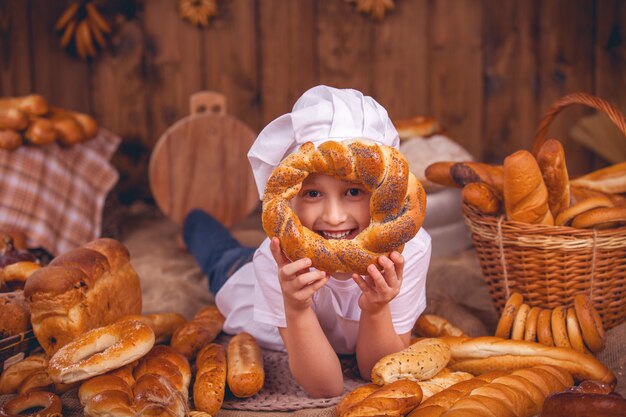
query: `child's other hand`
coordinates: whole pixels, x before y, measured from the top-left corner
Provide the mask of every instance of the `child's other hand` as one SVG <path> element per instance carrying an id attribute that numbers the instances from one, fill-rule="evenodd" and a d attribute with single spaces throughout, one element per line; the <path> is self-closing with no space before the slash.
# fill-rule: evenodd
<path id="1" fill-rule="evenodd" d="M 314 293 L 327 283 L 329 276 L 323 271 L 310 271 L 311 260 L 307 258 L 299 259 L 293 262 L 287 259 L 280 247 L 280 243 L 278 237 L 271 238 L 270 247 L 272 254 L 278 266 L 278 271 L 279 279 L 286 309 L 290 309 L 293 311 L 303 310 L 310 307 Z"/>
<path id="2" fill-rule="evenodd" d="M 397 296 L 400 290 L 403 276 L 404 258 L 399 252 L 393 251 L 389 257 L 385 256 L 380 256 L 378 262 L 383 269 L 382 273 L 374 264 L 369 265 L 367 269 L 368 274 L 362 277 L 356 273 L 352 275 L 353 279 L 362 290 L 362 294 L 359 299 L 359 306 L 362 311 L 370 313 L 377 313 L 393 299 Z"/>

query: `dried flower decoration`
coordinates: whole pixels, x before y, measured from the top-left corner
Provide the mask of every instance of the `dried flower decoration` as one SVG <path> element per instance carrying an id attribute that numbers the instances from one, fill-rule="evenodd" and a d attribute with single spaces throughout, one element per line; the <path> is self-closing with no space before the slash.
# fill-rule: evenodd
<path id="1" fill-rule="evenodd" d="M 392 10 L 395 6 L 394 1 L 392 0 L 347 0 L 348 2 L 352 2 L 356 3 L 356 7 L 357 11 L 363 13 L 367 14 L 369 13 L 373 19 L 378 20 L 382 20 L 388 10 Z"/>
<path id="2" fill-rule="evenodd" d="M 180 16 L 197 26 L 204 27 L 208 27 L 209 23 L 209 18 L 217 15 L 217 0 L 179 0 L 179 4 Z"/>

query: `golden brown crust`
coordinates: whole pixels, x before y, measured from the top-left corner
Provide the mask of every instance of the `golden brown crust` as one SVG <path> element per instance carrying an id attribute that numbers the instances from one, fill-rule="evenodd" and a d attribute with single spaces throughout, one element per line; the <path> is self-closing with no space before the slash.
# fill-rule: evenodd
<path id="1" fill-rule="evenodd" d="M 605 341 L 604 338 L 605 335 L 603 325 L 599 315 L 588 296 L 581 294 L 577 294 L 574 298 L 574 306 L 577 318 L 578 318 L 584 341 L 588 348 L 593 352 L 599 352 L 603 350 Z"/>
<path id="2" fill-rule="evenodd" d="M 579 322 L 574 307 L 567 308 L 566 318 L 566 322 L 568 337 L 572 346 L 572 348 L 580 352 L 589 353 L 589 351 L 584 344 Z"/>
<path id="3" fill-rule="evenodd" d="M 620 226 L 626 223 L 626 207 L 610 207 L 606 208 L 598 208 L 586 211 L 575 217 L 571 225 L 576 228 L 587 228 L 602 229 Z"/>
<path id="4" fill-rule="evenodd" d="M 572 185 L 578 186 L 612 194 L 626 193 L 626 162 L 622 162 L 590 173 L 572 180 Z"/>
<path id="5" fill-rule="evenodd" d="M 22 111 L 16 108 L 0 108 L 0 130 L 12 130 L 17 131 L 24 130 L 28 125 L 28 118 L 26 114 Z"/>
<path id="6" fill-rule="evenodd" d="M 0 339 L 2 339 L 25 332 L 31 328 L 30 311 L 27 303 L 21 290 L 17 290 L 12 292 L 0 293 Z"/>
<path id="7" fill-rule="evenodd" d="M 225 318 L 215 306 L 207 306 L 200 310 L 192 319 L 176 329 L 173 334 L 171 340 L 171 346 L 186 357 L 191 358 L 195 356 L 197 352 L 205 346 L 213 341 L 222 330 Z"/>
<path id="8" fill-rule="evenodd" d="M 21 135 L 17 132 L 13 130 L 0 130 L 0 149 L 8 151 L 11 151 L 15 150 L 21 146 L 23 141 Z"/>
<path id="9" fill-rule="evenodd" d="M 419 336 L 426 337 L 453 336 L 465 336 L 464 332 L 444 318 L 436 315 L 428 314 L 423 314 L 419 316 L 413 328 L 413 332 Z"/>
<path id="10" fill-rule="evenodd" d="M 56 141 L 58 134 L 51 120 L 39 117 L 33 117 L 24 135 L 28 142 L 37 145 L 47 145 Z"/>
<path id="11" fill-rule="evenodd" d="M 496 337 L 509 338 L 512 326 L 518 310 L 523 302 L 523 297 L 520 293 L 514 292 L 509 298 L 503 309 L 495 334 Z"/>
<path id="12" fill-rule="evenodd" d="M 538 317 L 542 309 L 538 307 L 532 307 L 528 313 L 524 335 L 524 340 L 534 342 L 537 340 L 537 325 Z"/>
<path id="13" fill-rule="evenodd" d="M 543 345 L 548 346 L 554 346 L 554 341 L 552 333 L 551 322 L 552 311 L 549 309 L 545 309 L 540 312 L 538 316 L 537 325 L 537 332 L 538 342 Z"/>
<path id="14" fill-rule="evenodd" d="M 34 373 L 46 370 L 48 362 L 44 354 L 35 354 L 29 356 L 21 361 L 7 367 L 0 375 L 0 394 L 10 394 L 18 392 L 20 386 L 28 376 Z"/>
<path id="15" fill-rule="evenodd" d="M 253 336 L 247 333 L 239 333 L 230 339 L 227 349 L 227 380 L 230 391 L 237 397 L 242 398 L 250 397 L 258 392 L 262 389 L 265 379 L 263 363 L 263 358 L 261 350 Z"/>
<path id="16" fill-rule="evenodd" d="M 551 321 L 551 327 L 555 346 L 567 348 L 571 348 L 572 346 L 569 340 L 567 331 L 566 316 L 567 312 L 566 308 L 562 306 L 558 306 L 552 310 Z"/>
<path id="17" fill-rule="evenodd" d="M 354 272 L 365 275 L 369 264 L 377 264 L 379 257 L 395 250 L 401 251 L 404 244 L 413 238 L 420 229 L 425 215 L 426 197 L 423 187 L 409 170 L 407 162 L 399 151 L 394 148 L 362 140 L 340 142 L 329 141 L 323 143 L 316 149 L 311 141 L 303 144 L 297 152 L 286 157 L 268 179 L 264 192 L 262 221 L 264 230 L 270 238 L 280 237 L 281 247 L 289 259 L 310 258 L 315 268 L 328 272 Z M 309 175 L 315 173 L 330 175 L 342 180 L 359 183 L 370 193 L 370 213 L 371 221 L 368 227 L 351 240 L 326 239 L 302 225 L 288 203 L 300 190 L 302 181 Z"/>
<path id="18" fill-rule="evenodd" d="M 563 147 L 559 141 L 554 139 L 550 139 L 544 142 L 537 155 L 537 161 L 548 191 L 548 204 L 552 215 L 556 218 L 558 214 L 569 206 L 570 200 L 570 190 L 569 179 Z"/>
<path id="19" fill-rule="evenodd" d="M 62 346 L 89 330 L 113 323 L 119 317 L 130 314 L 139 314 L 141 310 L 141 290 L 138 276 L 131 266 L 128 251 L 124 245 L 113 239 L 102 238 L 88 243 L 79 248 L 71 250 L 53 260 L 49 265 L 34 272 L 27 280 L 24 292 L 30 307 L 33 330 L 37 339 L 47 354 L 51 355 Z"/>
<path id="20" fill-rule="evenodd" d="M 23 96 L 0 98 L 0 108 L 3 109 L 15 108 L 30 115 L 42 115 L 49 112 L 49 105 L 46 99 L 42 96 L 38 94 L 32 94 Z"/>
<path id="21" fill-rule="evenodd" d="M 526 326 L 528 315 L 530 308 L 527 304 L 522 304 L 519 308 L 516 314 L 513 324 L 511 334 L 511 339 L 516 340 L 523 340 Z"/>
<path id="22" fill-rule="evenodd" d="M 196 409 L 214 415 L 218 412 L 222 405 L 224 398 L 226 383 L 227 366 L 224 348 L 220 345 L 212 343 L 203 347 L 198 354 L 196 362 L 196 367 L 197 371 L 193 388 L 194 405 Z"/>
<path id="23" fill-rule="evenodd" d="M 457 162 L 449 161 L 441 161 L 430 164 L 425 170 L 425 175 L 428 180 L 435 183 L 448 187 L 461 188 L 461 185 L 454 181 L 450 172 L 450 168 Z"/>
<path id="24" fill-rule="evenodd" d="M 375 391 L 380 388 L 377 384 L 369 383 L 358 387 L 343 397 L 337 406 L 335 411 L 338 417 L 343 417 L 348 410 L 371 394 Z"/>
<path id="25" fill-rule="evenodd" d="M 566 226 L 570 225 L 575 217 L 585 212 L 597 208 L 610 207 L 614 206 L 611 200 L 605 197 L 592 197 L 587 199 L 580 201 L 561 212 L 557 217 L 554 223 L 559 226 Z"/>
<path id="26" fill-rule="evenodd" d="M 509 220 L 532 224 L 554 225 L 554 220 L 548 205 L 548 191 L 535 158 L 527 151 L 522 150 L 514 153 L 504 159 L 504 189 L 503 193 L 506 213 Z"/>
<path id="27" fill-rule="evenodd" d="M 444 130 L 438 122 L 436 118 L 427 116 L 417 116 L 407 119 L 395 120 L 393 123 L 399 135 L 400 141 L 414 137 L 426 138 L 438 134 L 444 133 Z"/>
<path id="28" fill-rule="evenodd" d="M 15 396 L 9 400 L 4 405 L 0 405 L 0 416 L 11 416 L 24 415 L 23 413 L 28 410 L 37 409 L 37 414 L 43 416 L 61 416 L 62 408 L 62 403 L 60 398 L 53 393 L 42 391 L 34 391 Z"/>
<path id="29" fill-rule="evenodd" d="M 502 199 L 502 195 L 493 187 L 488 184 L 479 182 L 475 182 L 464 185 L 462 192 L 462 201 L 473 207 L 484 214 L 491 215 L 496 215 L 501 213 L 503 208 Z"/>
<path id="30" fill-rule="evenodd" d="M 371 415 L 403 415 L 407 413 L 418 405 L 422 399 L 422 391 L 418 383 L 408 380 L 397 380 L 379 388 L 365 398 L 348 409 L 343 415 L 343 417 L 355 417 Z"/>
<path id="31" fill-rule="evenodd" d="M 504 184 L 504 173 L 503 166 L 498 165 L 494 165 L 478 162 L 459 162 L 454 164 L 450 169 L 450 174 L 453 179 L 459 186 L 463 187 L 470 183 L 479 182 L 488 184 L 497 190 L 497 192 L 502 193 Z"/>

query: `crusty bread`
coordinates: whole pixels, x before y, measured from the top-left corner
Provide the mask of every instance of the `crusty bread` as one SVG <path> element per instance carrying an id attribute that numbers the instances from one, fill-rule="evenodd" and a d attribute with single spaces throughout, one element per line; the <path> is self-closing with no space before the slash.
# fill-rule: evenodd
<path id="1" fill-rule="evenodd" d="M 236 335 L 230 340 L 227 349 L 227 382 L 230 390 L 236 397 L 243 398 L 249 397 L 255 394 L 261 390 L 264 384 L 265 376 L 262 353 L 259 346 L 254 337 L 249 334 L 244 332 Z"/>
<path id="2" fill-rule="evenodd" d="M 0 339 L 2 339 L 25 332 L 30 328 L 30 313 L 28 304 L 24 298 L 23 291 L 19 290 L 0 294 Z"/>
<path id="3" fill-rule="evenodd" d="M 417 137 L 424 138 L 445 132 L 443 128 L 438 122 L 436 118 L 429 116 L 416 116 L 408 119 L 394 120 L 393 123 L 398 133 L 401 140 Z"/>
<path id="4" fill-rule="evenodd" d="M 422 391 L 419 385 L 414 381 L 402 379 L 390 383 L 378 388 L 365 398 L 346 410 L 340 417 L 382 416 L 400 416 L 406 414 L 418 405 L 422 399 Z"/>
<path id="5" fill-rule="evenodd" d="M 373 367 L 371 376 L 372 382 L 381 385 L 387 384 L 396 380 L 403 379 L 408 379 L 416 381 L 426 380 L 431 378 L 438 374 L 447 364 L 450 358 L 450 352 L 447 344 L 440 339 L 437 338 L 421 339 L 401 351 L 386 356 L 380 359 Z"/>
<path id="6" fill-rule="evenodd" d="M 215 415 L 221 407 L 224 399 L 226 384 L 227 366 L 225 349 L 220 345 L 214 343 L 210 343 L 203 347 L 198 354 L 196 362 L 196 367 L 197 371 L 193 388 L 194 405 L 197 410 L 206 412 L 211 415 Z"/>
<path id="7" fill-rule="evenodd" d="M 414 325 L 413 330 L 418 336 L 427 337 L 452 336 L 465 336 L 464 332 L 444 318 L 433 314 L 421 314 Z"/>
<path id="8" fill-rule="evenodd" d="M 26 282 L 24 293 L 31 310 L 31 320 L 35 336 L 48 355 L 52 355 L 60 348 L 89 330 L 110 324 L 123 315 L 140 313 L 142 307 L 140 281 L 130 262 L 129 252 L 123 244 L 113 239 L 104 238 L 93 241 L 57 257 L 47 266 L 33 273 Z"/>
<path id="9" fill-rule="evenodd" d="M 462 198 L 463 202 L 473 207 L 484 214 L 495 215 L 502 213 L 502 194 L 494 187 L 486 183 L 479 182 L 475 182 L 464 185 L 462 192 Z"/>
<path id="10" fill-rule="evenodd" d="M 557 139 L 549 139 L 541 147 L 537 156 L 537 161 L 546 186 L 548 191 L 548 204 L 553 217 L 556 217 L 560 212 L 568 207 L 570 202 L 570 191 L 569 178 L 566 164 L 565 155 L 562 144 Z"/>
<path id="11" fill-rule="evenodd" d="M 554 220 L 548 205 L 548 191 L 535 158 L 528 151 L 522 150 L 516 152 L 505 158 L 504 165 L 504 200 L 506 213 L 509 220 L 532 224 L 554 225 Z"/>
<path id="12" fill-rule="evenodd" d="M 465 338 L 447 337 L 442 338 L 450 346 L 451 358 L 449 366 L 451 369 L 478 374 L 499 370 L 511 370 L 540 365 L 551 365 L 565 369 L 578 381 L 590 379 L 615 384 L 615 375 L 604 365 L 593 357 L 568 348 L 548 347 L 537 343 L 491 337 Z"/>
<path id="13" fill-rule="evenodd" d="M 596 208 L 585 212 L 575 217 L 571 225 L 576 228 L 589 228 L 601 229 L 615 227 L 626 223 L 626 207 L 609 207 L 605 208 Z"/>
<path id="14" fill-rule="evenodd" d="M 572 180 L 571 183 L 573 185 L 613 194 L 624 193 L 626 192 L 626 162 L 622 162 L 590 173 Z"/>
<path id="15" fill-rule="evenodd" d="M 200 309 L 192 319 L 176 329 L 173 334 L 171 340 L 171 346 L 188 358 L 194 357 L 198 351 L 208 344 L 212 342 L 222 330 L 225 318 L 219 311 L 216 306 L 211 305 Z"/>
<path id="16" fill-rule="evenodd" d="M 452 178 L 451 174 L 450 169 L 456 162 L 450 161 L 441 161 L 430 164 L 426 167 L 425 171 L 425 175 L 428 180 L 434 183 L 448 187 L 461 188 L 461 186 Z"/>
<path id="17" fill-rule="evenodd" d="M 599 196 L 585 199 L 577 202 L 561 212 L 555 219 L 555 224 L 559 226 L 570 226 L 574 218 L 581 214 L 593 209 L 600 208 L 612 207 L 614 203 L 607 197 Z"/>
<path id="18" fill-rule="evenodd" d="M 450 169 L 450 175 L 457 184 L 462 187 L 470 183 L 477 182 L 482 182 L 490 185 L 495 188 L 498 192 L 503 193 L 503 188 L 504 174 L 503 167 L 499 165 L 494 165 L 478 162 L 461 162 L 459 163 L 455 163 Z"/>

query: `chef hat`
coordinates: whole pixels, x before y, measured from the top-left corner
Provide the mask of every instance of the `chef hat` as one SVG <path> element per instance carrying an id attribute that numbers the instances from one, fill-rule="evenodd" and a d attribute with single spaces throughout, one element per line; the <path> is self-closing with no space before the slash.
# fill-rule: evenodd
<path id="1" fill-rule="evenodd" d="M 262 198 L 266 183 L 272 172 L 286 156 L 296 151 L 300 145 L 310 141 L 316 146 L 328 140 L 339 141 L 352 138 L 366 138 L 378 143 L 399 148 L 399 137 L 385 109 L 371 97 L 365 96 L 360 92 L 352 89 L 341 89 L 320 85 L 307 90 L 296 102 L 291 112 L 277 118 L 268 124 L 260 133 L 249 151 L 248 156 L 259 193 Z"/>

